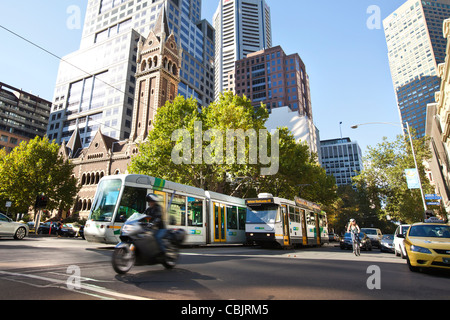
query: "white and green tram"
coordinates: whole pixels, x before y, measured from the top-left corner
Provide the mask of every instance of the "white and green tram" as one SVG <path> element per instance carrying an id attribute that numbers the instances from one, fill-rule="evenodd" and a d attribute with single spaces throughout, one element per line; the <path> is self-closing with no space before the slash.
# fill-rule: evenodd
<path id="1" fill-rule="evenodd" d="M 185 244 L 189 245 L 222 244 L 237 244 L 245 242 L 245 224 L 246 206 L 244 200 L 229 196 L 144 175 L 115 175 L 102 178 L 98 186 L 89 217 L 84 230 L 87 241 L 92 242 L 111 244 L 116 244 L 120 242 L 119 238 L 122 226 L 131 215 L 137 212 L 143 213 L 147 206 L 145 199 L 148 193 L 159 194 L 164 214 L 164 218 L 169 228 L 175 228 L 184 229 L 188 235 Z"/>
<path id="2" fill-rule="evenodd" d="M 270 245 L 274 244 L 284 247 L 304 246 L 313 245 L 321 245 L 329 242 L 327 218 L 326 213 L 320 209 L 320 205 L 298 198 L 294 201 L 276 197 L 274 197 L 270 194 L 264 193 L 259 195 L 257 199 L 250 199 L 246 200 L 247 209 L 246 222 L 246 237 L 248 243 L 255 243 L 261 245 Z"/>

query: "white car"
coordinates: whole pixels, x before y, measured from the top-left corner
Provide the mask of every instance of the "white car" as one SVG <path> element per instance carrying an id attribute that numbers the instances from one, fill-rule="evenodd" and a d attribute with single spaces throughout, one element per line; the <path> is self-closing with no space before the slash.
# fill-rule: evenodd
<path id="1" fill-rule="evenodd" d="M 406 259 L 407 255 L 405 247 L 403 241 L 404 243 L 404 238 L 410 226 L 411 225 L 399 225 L 395 232 L 394 237 L 394 251 L 396 256 L 400 256 L 404 259 Z M 403 235 L 403 237 L 398 237 L 399 234 Z"/>
<path id="2" fill-rule="evenodd" d="M 29 233 L 29 229 L 28 225 L 16 222 L 15 222 L 3 214 L 0 213 L 0 237 L 13 237 L 17 240 L 21 240 L 25 238 L 28 234 Z"/>

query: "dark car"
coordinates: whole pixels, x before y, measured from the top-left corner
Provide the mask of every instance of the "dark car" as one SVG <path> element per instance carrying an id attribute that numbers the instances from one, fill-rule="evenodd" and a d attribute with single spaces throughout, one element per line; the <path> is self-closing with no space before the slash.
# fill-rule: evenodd
<path id="1" fill-rule="evenodd" d="M 66 237 L 75 237 L 77 232 L 71 227 L 67 225 L 61 225 L 60 223 L 54 222 L 47 222 L 40 225 L 38 230 L 38 234 L 49 235 L 56 235 Z"/>
<path id="2" fill-rule="evenodd" d="M 382 236 L 380 248 L 381 252 L 387 252 L 394 253 L 394 235 L 392 234 L 386 234 Z"/>
<path id="3" fill-rule="evenodd" d="M 47 235 L 51 234 L 52 235 L 57 235 L 57 232 L 59 227 L 58 223 L 54 222 L 45 222 L 47 223 L 40 224 L 38 230 L 38 234 L 42 234 Z"/>
<path id="4" fill-rule="evenodd" d="M 348 249 L 352 250 L 353 248 L 351 233 L 345 233 L 344 237 L 342 237 L 340 242 L 340 246 L 341 250 Z M 370 238 L 364 233 L 361 232 L 359 235 L 360 239 L 361 247 L 361 249 L 368 251 L 372 251 L 372 246 Z"/>

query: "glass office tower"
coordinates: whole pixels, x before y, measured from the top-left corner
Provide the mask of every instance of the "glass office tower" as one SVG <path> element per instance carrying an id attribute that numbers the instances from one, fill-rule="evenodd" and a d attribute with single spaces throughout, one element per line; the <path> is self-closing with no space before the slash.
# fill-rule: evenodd
<path id="1" fill-rule="evenodd" d="M 425 136 L 426 114 L 427 103 L 434 102 L 434 92 L 439 91 L 440 83 L 437 70 L 438 64 L 443 63 L 445 59 L 446 40 L 442 36 L 443 20 L 450 17 L 450 0 L 430 0 L 426 1 L 414 0 L 409 0 L 383 21 L 388 50 L 389 62 L 400 115 L 403 123 L 408 122 L 417 132 L 421 136 Z"/>
<path id="2" fill-rule="evenodd" d="M 83 146 L 87 147 L 99 129 L 106 135 L 119 140 L 124 140 L 130 138 L 136 83 L 136 65 L 137 43 L 142 37 L 146 38 L 155 24 L 162 7 L 165 6 L 170 31 L 174 33 L 178 45 L 182 50 L 182 65 L 180 71 L 181 82 L 179 86 L 179 93 L 187 97 L 194 96 L 200 105 L 207 105 L 214 100 L 214 30 L 208 22 L 201 19 L 201 0 L 88 0 L 87 9 L 80 49 L 63 58 L 59 68 L 50 118 L 47 133 L 50 139 L 60 143 L 68 141 L 76 128 L 80 131 Z"/>
<path id="3" fill-rule="evenodd" d="M 271 16 L 270 9 L 265 0 L 220 0 L 219 5 L 213 19 L 214 27 L 216 31 L 216 38 L 215 43 L 216 47 L 215 68 L 215 98 L 217 99 L 220 93 L 231 90 L 234 86 L 230 75 L 234 74 L 235 62 L 244 58 L 250 53 L 272 47 Z"/>

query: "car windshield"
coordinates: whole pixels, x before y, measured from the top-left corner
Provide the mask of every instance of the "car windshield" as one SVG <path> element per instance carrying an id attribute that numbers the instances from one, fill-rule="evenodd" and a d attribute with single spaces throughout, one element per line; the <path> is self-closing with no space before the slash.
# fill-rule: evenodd
<path id="1" fill-rule="evenodd" d="M 263 206 L 265 207 L 255 208 L 248 208 L 247 211 L 246 223 L 251 224 L 274 224 L 277 216 L 278 208 L 277 206 Z"/>
<path id="2" fill-rule="evenodd" d="M 351 233 L 345 233 L 345 237 L 347 238 L 351 238 L 352 237 Z M 364 233 L 360 232 L 362 233 L 359 233 L 359 237 L 362 238 L 364 238 Z"/>
<path id="3" fill-rule="evenodd" d="M 450 238 L 450 226 L 446 225 L 418 225 L 416 226 L 412 226 L 410 229 L 409 236 L 412 237 L 436 238 Z"/>
<path id="4" fill-rule="evenodd" d="M 368 235 L 377 235 L 377 231 L 374 229 L 363 229 L 365 228 L 362 229 L 360 230 Z"/>
<path id="5" fill-rule="evenodd" d="M 410 226 L 408 225 L 403 225 L 402 228 L 402 233 L 405 237 L 407 232 L 408 231 Z"/>
<path id="6" fill-rule="evenodd" d="M 394 235 L 390 234 L 386 235 L 383 235 L 382 239 L 385 240 L 392 240 L 394 239 Z"/>

